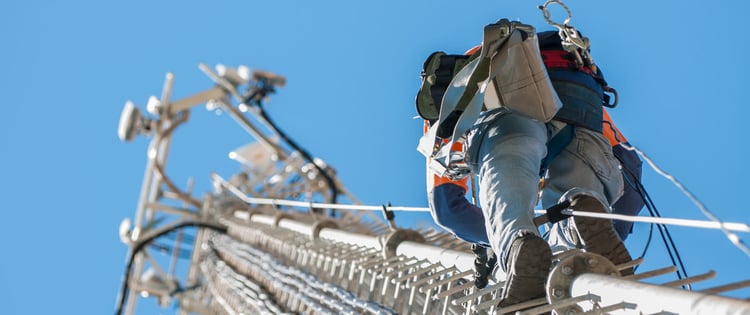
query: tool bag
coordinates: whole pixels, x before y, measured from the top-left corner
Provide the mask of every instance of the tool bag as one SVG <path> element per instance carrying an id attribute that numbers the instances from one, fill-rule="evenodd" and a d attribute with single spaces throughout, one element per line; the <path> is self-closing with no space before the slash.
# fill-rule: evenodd
<path id="1" fill-rule="evenodd" d="M 418 149 L 425 156 L 440 160 L 440 164 L 449 165 L 449 151 L 453 142 L 462 136 L 475 122 L 481 111 L 504 107 L 514 112 L 540 121 L 547 122 L 552 119 L 562 105 L 553 87 L 541 56 L 534 26 L 502 19 L 496 23 L 488 25 L 484 28 L 483 44 L 478 55 L 465 65 L 461 69 L 450 82 L 442 98 L 438 118 L 420 142 Z M 436 138 L 450 139 L 449 143 L 437 145 Z"/>

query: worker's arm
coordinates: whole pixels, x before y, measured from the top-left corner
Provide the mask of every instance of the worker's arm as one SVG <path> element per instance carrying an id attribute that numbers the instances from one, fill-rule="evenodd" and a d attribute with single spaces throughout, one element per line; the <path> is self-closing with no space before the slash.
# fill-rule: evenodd
<path id="1" fill-rule="evenodd" d="M 453 181 L 447 178 L 430 174 L 432 178 L 431 188 L 428 194 L 431 214 L 436 223 L 450 232 L 460 239 L 468 242 L 489 245 L 484 218 L 481 208 L 474 205 L 466 199 L 467 185 L 467 177 L 461 180 Z"/>

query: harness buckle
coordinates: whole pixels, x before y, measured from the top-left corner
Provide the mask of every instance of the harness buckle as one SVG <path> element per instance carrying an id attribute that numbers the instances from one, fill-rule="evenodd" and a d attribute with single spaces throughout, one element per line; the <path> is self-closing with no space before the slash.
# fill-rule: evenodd
<path id="1" fill-rule="evenodd" d="M 606 86 L 602 88 L 604 93 L 603 102 L 603 106 L 610 108 L 615 108 L 618 104 L 619 100 L 619 96 L 616 90 L 610 86 Z"/>

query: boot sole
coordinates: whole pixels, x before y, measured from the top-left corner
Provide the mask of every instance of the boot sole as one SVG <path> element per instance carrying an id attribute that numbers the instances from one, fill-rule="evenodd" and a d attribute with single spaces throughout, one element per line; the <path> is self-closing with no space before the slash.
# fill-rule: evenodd
<path id="1" fill-rule="evenodd" d="M 521 245 L 517 247 L 512 247 L 510 255 L 516 258 L 511 263 L 508 279 L 505 284 L 503 293 L 504 299 L 498 306 L 504 307 L 547 295 L 546 294 L 545 283 L 550 269 L 552 253 L 548 244 L 541 238 L 533 234 L 524 235 Z"/>
<path id="2" fill-rule="evenodd" d="M 631 261 L 632 259 L 627 249 L 613 227 L 611 220 L 574 216 L 572 221 L 575 229 L 578 233 L 581 241 L 587 251 L 604 256 L 616 265 L 622 264 Z M 574 202 L 571 207 L 573 210 L 600 213 L 607 213 L 600 201 L 591 196 L 585 195 L 579 195 L 574 198 Z M 624 276 L 633 274 L 633 268 L 628 268 L 619 272 Z"/>

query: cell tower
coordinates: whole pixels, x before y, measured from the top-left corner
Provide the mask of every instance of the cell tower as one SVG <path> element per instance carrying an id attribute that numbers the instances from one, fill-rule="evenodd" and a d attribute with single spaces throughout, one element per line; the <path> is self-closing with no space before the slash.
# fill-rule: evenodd
<path id="1" fill-rule="evenodd" d="M 334 169 L 305 152 L 278 129 L 263 111 L 263 100 L 286 83 L 283 77 L 266 72 L 220 66 L 214 70 L 202 64 L 199 68 L 215 82 L 214 87 L 180 100 L 170 100 L 174 75 L 167 74 L 162 97 L 149 99 L 145 113 L 129 102 L 125 105 L 118 130 L 121 139 L 128 142 L 138 135 L 151 136 L 145 173 L 134 220 L 125 219 L 120 227 L 120 238 L 128 247 L 128 261 L 115 314 L 136 314 L 138 299 L 155 297 L 162 306 L 176 305 L 180 314 L 514 314 L 547 314 L 750 314 L 750 302 L 720 295 L 724 292 L 750 286 L 750 281 L 746 280 L 697 292 L 679 287 L 712 277 L 713 272 L 660 284 L 644 283 L 648 278 L 673 272 L 678 268 L 673 266 L 622 277 L 619 271 L 642 263 L 640 259 L 616 266 L 602 256 L 575 250 L 556 255 L 548 281 L 546 297 L 502 309 L 496 307 L 503 285 L 503 275 L 498 273 L 486 288 L 476 289 L 473 279 L 475 255 L 467 244 L 446 233 L 429 228 L 399 229 L 394 222 L 392 212 L 420 210 L 416 208 L 362 205 L 337 178 Z M 245 167 L 229 179 L 212 174 L 212 191 L 199 198 L 178 188 L 164 171 L 172 137 L 177 127 L 187 122 L 192 107 L 204 105 L 227 113 L 258 141 L 229 154 Z M 167 258 L 155 256 L 153 252 L 168 253 Z M 746 225 L 736 228 L 745 232 Z"/>

